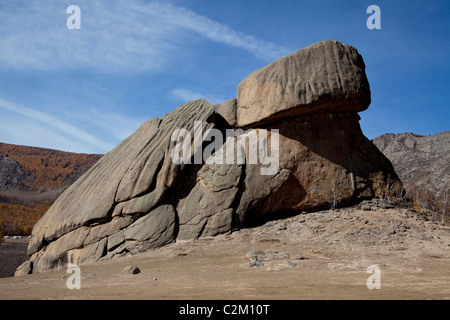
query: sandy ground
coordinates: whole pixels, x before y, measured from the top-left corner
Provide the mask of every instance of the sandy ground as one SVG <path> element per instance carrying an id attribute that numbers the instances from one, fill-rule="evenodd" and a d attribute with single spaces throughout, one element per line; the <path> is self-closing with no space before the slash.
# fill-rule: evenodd
<path id="1" fill-rule="evenodd" d="M 300 215 L 267 223 L 262 226 L 241 230 L 228 235 L 200 239 L 196 241 L 178 242 L 156 250 L 87 265 L 81 266 L 81 289 L 68 290 L 67 284 L 72 274 L 63 269 L 18 277 L 0 278 L 0 299 L 230 299 L 234 300 L 321 299 L 450 299 L 450 232 L 448 228 L 426 220 L 423 216 L 403 209 L 392 209 L 373 211 L 363 211 L 353 208 L 332 211 L 324 211 Z M 367 273 L 367 268 L 374 265 L 380 268 L 380 289 L 367 289 L 367 279 L 375 274 Z M 142 272 L 136 275 L 121 275 L 122 270 L 129 265 L 138 266 Z"/>

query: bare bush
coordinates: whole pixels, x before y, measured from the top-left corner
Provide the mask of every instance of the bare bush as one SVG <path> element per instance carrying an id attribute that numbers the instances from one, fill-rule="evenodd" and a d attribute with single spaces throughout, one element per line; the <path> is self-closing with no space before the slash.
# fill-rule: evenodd
<path id="1" fill-rule="evenodd" d="M 382 201 L 386 201 L 390 203 L 395 203 L 404 202 L 406 198 L 406 193 L 400 181 L 392 179 L 389 174 L 386 178 L 383 173 L 380 171 L 370 175 L 370 179 L 372 182 L 372 188 L 374 192 L 376 197 Z"/>

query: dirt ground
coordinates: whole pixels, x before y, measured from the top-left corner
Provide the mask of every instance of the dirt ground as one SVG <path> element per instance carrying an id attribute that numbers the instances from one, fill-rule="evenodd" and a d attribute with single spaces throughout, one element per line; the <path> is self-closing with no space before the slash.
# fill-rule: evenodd
<path id="1" fill-rule="evenodd" d="M 24 262 L 27 258 L 27 248 L 29 240 L 28 238 L 22 238 L 20 239 L 3 239 L 0 245 L 0 278 L 13 276 L 17 267 Z"/>
<path id="2" fill-rule="evenodd" d="M 432 222 L 423 216 L 405 209 L 382 209 L 375 211 L 364 211 L 354 208 L 303 214 L 288 218 L 269 222 L 261 226 L 241 230 L 228 235 L 200 239 L 196 241 L 178 242 L 156 250 L 87 265 L 80 266 L 81 278 L 81 289 L 68 290 L 67 283 L 72 275 L 64 269 L 18 277 L 0 278 L 0 299 L 194 299 L 268 300 L 291 299 L 450 299 L 450 232 L 448 228 Z M 381 272 L 379 276 L 379 289 L 369 289 L 367 285 L 368 278 L 377 276 L 367 272 L 370 266 L 377 266 Z M 141 273 L 134 275 L 121 275 L 122 270 L 129 265 L 140 267 Z"/>

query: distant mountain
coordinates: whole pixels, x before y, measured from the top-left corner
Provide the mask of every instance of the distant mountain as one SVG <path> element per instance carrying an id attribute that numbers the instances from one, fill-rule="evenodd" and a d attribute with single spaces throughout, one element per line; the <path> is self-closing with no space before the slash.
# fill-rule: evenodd
<path id="1" fill-rule="evenodd" d="M 429 191 L 438 198 L 443 197 L 444 193 L 450 189 L 450 130 L 436 135 L 425 136 L 412 133 L 394 134 L 385 134 L 374 139 L 373 142 L 391 161 L 399 177 L 402 181 L 407 191 L 411 192 L 416 189 Z"/>
<path id="2" fill-rule="evenodd" d="M 58 196 L 99 160 L 103 155 L 91 154 L 80 154 L 41 148 L 22 146 L 0 143 L 0 234 L 11 235 L 29 235 L 34 225 L 47 210 Z"/>
<path id="3" fill-rule="evenodd" d="M 58 195 L 75 181 L 103 156 L 96 154 L 79 154 L 49 149 L 0 143 L 0 194 L 8 196 L 12 196 L 20 200 L 54 200 Z"/>

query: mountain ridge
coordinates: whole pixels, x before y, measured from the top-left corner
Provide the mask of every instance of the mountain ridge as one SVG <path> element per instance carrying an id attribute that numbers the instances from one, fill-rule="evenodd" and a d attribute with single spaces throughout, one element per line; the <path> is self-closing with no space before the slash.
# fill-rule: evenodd
<path id="1" fill-rule="evenodd" d="M 75 153 L 45 148 L 25 146 L 4 143 L 0 142 L 0 155 L 2 159 L 9 158 L 15 160 L 21 167 L 26 178 L 22 183 L 29 188 L 47 188 L 68 187 L 91 166 L 103 156 L 96 154 Z"/>
<path id="2" fill-rule="evenodd" d="M 432 135 L 421 135 L 409 132 L 398 134 L 384 134 L 372 140 L 382 153 L 387 156 L 392 163 L 397 174 L 402 181 L 407 192 L 411 193 L 418 193 L 429 192 L 433 194 L 437 200 L 442 200 L 450 188 L 450 130 Z"/>
<path id="3" fill-rule="evenodd" d="M 29 235 L 35 223 L 39 220 L 52 204 L 62 193 L 97 161 L 102 155 L 74 153 L 51 149 L 10 144 L 0 142 L 0 233 L 7 235 Z"/>

